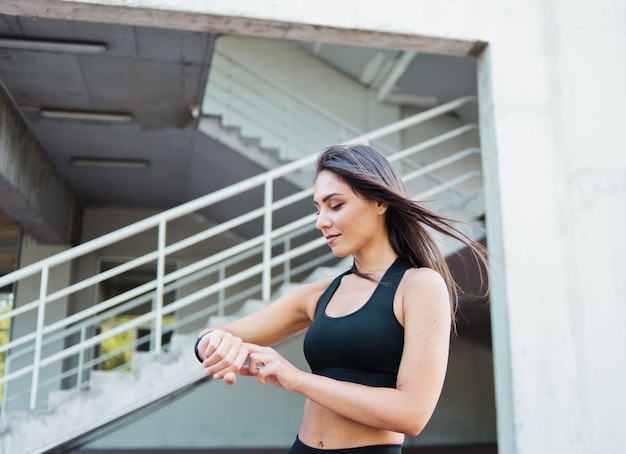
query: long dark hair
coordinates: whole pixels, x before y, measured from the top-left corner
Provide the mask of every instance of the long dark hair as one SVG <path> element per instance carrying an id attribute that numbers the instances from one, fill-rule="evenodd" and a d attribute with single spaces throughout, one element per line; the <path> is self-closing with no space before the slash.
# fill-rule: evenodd
<path id="1" fill-rule="evenodd" d="M 372 147 L 361 145 L 335 145 L 323 150 L 317 160 L 316 175 L 325 170 L 331 171 L 349 185 L 353 191 L 366 199 L 388 204 L 385 220 L 391 245 L 398 256 L 406 260 L 415 267 L 428 267 L 440 273 L 447 285 L 450 295 L 453 324 L 460 290 L 437 243 L 427 229 L 427 227 L 453 238 L 468 247 L 477 263 L 481 284 L 486 284 L 486 279 L 483 274 L 487 269 L 487 250 L 483 245 L 469 237 L 453 224 L 460 222 L 429 210 L 410 198 L 407 190 L 396 169 L 382 154 Z M 353 272 L 359 272 L 354 265 Z"/>

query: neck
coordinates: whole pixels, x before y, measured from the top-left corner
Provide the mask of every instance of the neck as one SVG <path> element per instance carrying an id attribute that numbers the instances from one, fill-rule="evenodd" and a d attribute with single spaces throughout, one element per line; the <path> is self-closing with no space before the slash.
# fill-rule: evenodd
<path id="1" fill-rule="evenodd" d="M 384 274 L 385 271 L 391 266 L 398 256 L 394 253 L 390 254 L 386 254 L 371 260 L 364 260 L 364 258 L 356 255 L 354 257 L 354 266 L 359 273 L 376 276 Z"/>

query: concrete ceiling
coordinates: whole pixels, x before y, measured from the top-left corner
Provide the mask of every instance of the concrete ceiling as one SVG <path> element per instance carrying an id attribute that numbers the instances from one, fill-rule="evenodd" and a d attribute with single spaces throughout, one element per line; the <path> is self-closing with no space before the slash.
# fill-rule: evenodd
<path id="1" fill-rule="evenodd" d="M 395 105 L 426 109 L 468 95 L 477 95 L 477 77 L 476 58 L 472 56 L 458 56 L 390 49 L 358 47 L 348 45 L 293 41 L 292 44 L 313 55 L 368 87 L 378 91 L 378 97 L 381 102 Z M 470 107 L 456 113 L 471 121 L 476 121 L 476 108 Z"/>
<path id="2" fill-rule="evenodd" d="M 56 167 L 85 205 L 114 205 L 165 208 L 182 202 L 187 198 L 185 192 L 193 189 L 184 184 L 194 152 L 201 148 L 223 152 L 206 137 L 199 137 L 188 109 L 201 101 L 209 68 L 215 36 L 211 34 L 117 25 L 2 16 L 0 22 L 0 35 L 4 37 L 55 40 L 106 44 L 106 53 L 84 54 L 0 48 L 0 79 L 28 126 Z M 43 118 L 40 109 L 128 113 L 133 116 L 130 123 L 83 121 Z M 81 157 L 146 160 L 148 169 L 79 168 L 72 165 L 70 159 Z"/>
<path id="3" fill-rule="evenodd" d="M 44 152 L 84 206 L 118 206 L 166 209 L 253 175 L 262 170 L 260 166 L 197 130 L 197 121 L 190 112 L 201 103 L 211 64 L 212 51 L 218 35 L 207 32 L 146 27 L 131 25 L 0 15 L 0 38 L 105 44 L 106 52 L 83 53 L 18 49 L 0 46 L 0 83 L 29 130 L 41 145 Z M 302 48 L 366 85 L 381 91 L 382 101 L 409 105 L 437 103 L 475 92 L 475 59 L 471 57 L 446 56 L 357 47 L 338 44 L 298 43 Z M 120 113 L 130 116 L 131 122 L 91 121 L 43 117 L 42 109 Z M 76 166 L 72 161 L 81 158 L 104 158 L 145 162 L 147 167 L 134 169 Z M 211 220 L 218 222 L 233 215 L 227 211 L 209 213 Z M 399 70 L 398 61 L 405 62 Z"/>

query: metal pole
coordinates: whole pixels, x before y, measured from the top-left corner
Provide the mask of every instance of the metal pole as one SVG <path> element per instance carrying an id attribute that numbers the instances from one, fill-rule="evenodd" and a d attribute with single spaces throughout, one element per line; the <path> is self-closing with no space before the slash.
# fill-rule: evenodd
<path id="1" fill-rule="evenodd" d="M 84 349 L 80 349 L 78 356 L 78 361 L 77 384 L 77 389 L 82 389 L 83 383 L 83 378 L 84 356 L 85 354 Z M 86 337 L 86 330 L 85 325 L 82 325 L 80 332 L 80 345 L 82 345 Z"/>
<path id="2" fill-rule="evenodd" d="M 158 238 L 157 274 L 157 280 L 155 300 L 155 315 L 153 335 L 154 351 L 160 352 L 162 348 L 162 322 L 164 282 L 165 256 L 164 257 L 166 242 L 166 219 L 161 219 L 159 223 Z"/>
<path id="3" fill-rule="evenodd" d="M 291 260 L 286 260 L 284 263 L 284 274 L 283 281 L 287 283 L 291 283 Z M 290 251 L 291 247 L 291 237 L 287 235 L 284 241 L 284 252 L 287 253 Z"/>
<path id="4" fill-rule="evenodd" d="M 218 297 L 218 316 L 224 316 L 225 312 L 225 288 L 219 288 Z M 226 275 L 225 267 L 223 264 L 219 269 L 218 274 L 218 278 L 219 282 L 224 282 Z"/>
<path id="5" fill-rule="evenodd" d="M 42 352 L 43 332 L 45 317 L 45 307 L 48 281 L 49 277 L 49 266 L 43 266 L 41 273 L 40 291 L 39 295 L 36 333 L 33 366 L 33 371 L 31 388 L 30 401 L 29 407 L 31 411 L 35 410 L 37 398 L 40 367 Z"/>
<path id="6" fill-rule="evenodd" d="M 263 259 L 262 297 L 264 301 L 269 302 L 271 295 L 271 239 L 272 225 L 273 203 L 273 181 L 270 175 L 268 175 L 265 181 L 264 202 L 265 213 L 264 216 L 264 236 Z"/>

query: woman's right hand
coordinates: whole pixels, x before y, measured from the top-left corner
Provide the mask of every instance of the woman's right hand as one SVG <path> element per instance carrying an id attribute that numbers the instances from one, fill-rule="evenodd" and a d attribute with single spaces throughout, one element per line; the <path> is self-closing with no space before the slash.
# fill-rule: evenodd
<path id="1" fill-rule="evenodd" d="M 198 352 L 201 358 L 203 358 L 202 366 L 205 370 L 205 375 L 210 376 L 217 380 L 222 379 L 228 384 L 234 384 L 236 380 L 236 374 L 243 366 L 249 354 L 248 349 L 241 339 L 225 331 L 219 329 L 215 329 L 201 339 L 198 345 Z"/>

